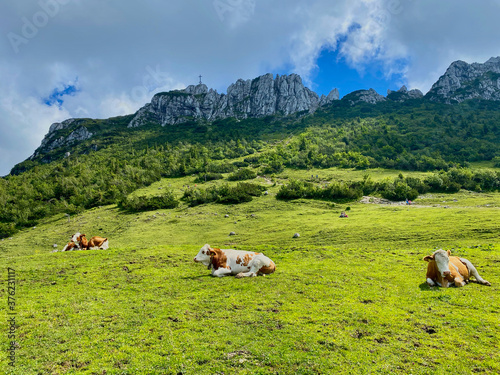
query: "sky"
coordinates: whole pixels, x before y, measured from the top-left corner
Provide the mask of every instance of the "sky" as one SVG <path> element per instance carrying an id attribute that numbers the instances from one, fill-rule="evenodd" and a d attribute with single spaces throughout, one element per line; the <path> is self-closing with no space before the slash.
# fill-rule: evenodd
<path id="1" fill-rule="evenodd" d="M 238 79 L 251 79 L 264 74 L 300 74 L 306 86 L 321 95 L 337 87 L 341 97 L 355 90 L 373 88 L 383 95 L 404 85 L 427 92 L 453 61 L 482 62 L 500 54 L 499 32 L 500 0 L 339 0 L 17 0 L 1 0 L 0 5 L 0 177 L 8 174 L 13 166 L 29 157 L 40 144 L 52 123 L 71 118 L 103 118 L 134 113 L 158 92 L 184 88 L 199 81 L 198 75 L 207 86 L 221 92 Z"/>

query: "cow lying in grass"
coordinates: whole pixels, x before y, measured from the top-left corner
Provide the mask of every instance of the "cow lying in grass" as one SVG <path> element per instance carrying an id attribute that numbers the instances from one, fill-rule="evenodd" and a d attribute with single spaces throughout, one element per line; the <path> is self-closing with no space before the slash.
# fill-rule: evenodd
<path id="1" fill-rule="evenodd" d="M 85 234 L 81 234 L 77 231 L 71 238 L 69 243 L 64 247 L 62 251 L 70 251 L 74 249 L 76 250 L 101 249 L 105 250 L 109 248 L 109 243 L 107 238 L 96 236 L 93 237 L 88 241 Z"/>
<path id="2" fill-rule="evenodd" d="M 261 275 L 270 274 L 274 272 L 276 268 L 273 261 L 261 253 L 229 249 L 212 248 L 206 243 L 200 250 L 194 259 L 195 262 L 201 263 L 211 270 L 213 276 L 221 277 L 229 275 L 234 275 L 238 278 L 245 277 L 251 277 Z"/>
<path id="3" fill-rule="evenodd" d="M 93 250 L 98 249 L 102 249 L 104 250 L 109 248 L 109 243 L 107 238 L 96 236 L 93 237 L 89 240 L 86 239 L 86 235 L 85 234 L 81 234 L 78 238 L 79 243 L 80 241 L 81 248 L 82 250 L 86 250 L 90 249 Z"/>
<path id="4" fill-rule="evenodd" d="M 66 244 L 62 251 L 71 251 L 74 249 L 76 250 L 80 250 L 81 248 L 79 240 L 80 233 L 78 232 L 76 233 L 70 237 L 70 242 Z"/>
<path id="5" fill-rule="evenodd" d="M 487 281 L 481 278 L 476 269 L 469 260 L 449 255 L 451 254 L 450 250 L 446 251 L 439 249 L 431 255 L 427 255 L 422 259 L 428 262 L 426 280 L 429 286 L 436 286 L 448 287 L 450 283 L 454 283 L 455 286 L 460 287 L 465 285 L 468 283 L 471 276 L 475 277 L 477 283 L 490 286 L 491 284 Z"/>

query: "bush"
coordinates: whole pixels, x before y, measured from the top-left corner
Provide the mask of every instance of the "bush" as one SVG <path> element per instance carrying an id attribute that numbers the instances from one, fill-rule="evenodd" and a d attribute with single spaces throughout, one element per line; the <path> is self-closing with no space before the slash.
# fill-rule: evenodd
<path id="1" fill-rule="evenodd" d="M 253 171 L 251 170 L 246 168 L 242 168 L 228 176 L 228 180 L 231 181 L 239 181 L 244 180 L 253 179 L 258 175 Z"/>
<path id="2" fill-rule="evenodd" d="M 13 236 L 17 231 L 17 230 L 15 227 L 14 223 L 0 223 L 0 238 L 4 238 Z"/>
<path id="3" fill-rule="evenodd" d="M 248 167 L 249 165 L 249 163 L 245 161 L 237 161 L 232 163 L 235 167 L 241 168 Z"/>
<path id="4" fill-rule="evenodd" d="M 413 200 L 417 198 L 419 194 L 417 190 L 412 188 L 405 182 L 397 178 L 392 184 L 386 184 L 385 189 L 381 191 L 381 195 L 385 198 L 394 201 L 401 201 L 406 199 Z"/>
<path id="5" fill-rule="evenodd" d="M 210 173 L 202 173 L 198 174 L 198 175 L 194 181 L 196 183 L 204 183 L 204 182 L 216 180 L 223 179 L 223 178 L 222 174 L 209 172 Z"/>
<path id="6" fill-rule="evenodd" d="M 232 164 L 228 163 L 210 163 L 207 168 L 208 172 L 219 173 L 230 173 L 234 171 L 235 171 L 236 167 Z"/>
<path id="7" fill-rule="evenodd" d="M 296 180 L 292 180 L 289 184 L 281 186 L 277 194 L 276 198 L 283 200 L 289 200 L 301 198 L 312 198 L 315 196 L 314 187 L 312 183 Z"/>
<path id="8" fill-rule="evenodd" d="M 363 194 L 363 190 L 357 187 L 352 184 L 348 184 L 340 182 L 340 183 L 335 182 L 331 184 L 324 189 L 318 192 L 321 198 L 328 200 L 354 200 L 360 198 Z"/>
<path id="9" fill-rule="evenodd" d="M 132 212 L 148 211 L 162 209 L 168 209 L 175 208 L 179 205 L 179 201 L 175 199 L 173 193 L 169 191 L 161 195 L 148 197 L 136 197 L 136 196 L 127 198 L 121 201 L 118 205 L 121 209 Z"/>
<path id="10" fill-rule="evenodd" d="M 264 187 L 256 184 L 239 182 L 236 186 L 230 187 L 227 183 L 218 187 L 214 186 L 207 189 L 197 189 L 195 188 L 186 190 L 182 199 L 192 206 L 208 203 L 236 204 L 251 201 L 254 196 L 260 196 L 265 189 Z"/>
<path id="11" fill-rule="evenodd" d="M 301 198 L 312 199 L 335 200 L 354 200 L 359 198 L 364 194 L 358 183 L 341 183 L 335 182 L 324 188 L 316 187 L 311 183 L 302 181 L 292 180 L 289 184 L 281 186 L 281 187 L 277 195 L 277 199 L 288 200 Z"/>

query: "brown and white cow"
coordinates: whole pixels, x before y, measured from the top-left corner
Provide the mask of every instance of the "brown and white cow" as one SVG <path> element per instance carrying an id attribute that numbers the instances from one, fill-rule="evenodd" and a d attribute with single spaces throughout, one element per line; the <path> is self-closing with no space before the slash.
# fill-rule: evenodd
<path id="1" fill-rule="evenodd" d="M 234 275 L 238 278 L 245 277 L 252 277 L 260 275 L 270 274 L 274 272 L 276 267 L 273 261 L 261 253 L 247 251 L 228 249 L 211 248 L 207 243 L 200 250 L 194 259 L 194 262 L 201 263 L 211 270 L 213 276 L 221 277 L 229 275 Z"/>
<path id="2" fill-rule="evenodd" d="M 107 238 L 105 238 L 98 236 L 93 236 L 88 242 L 88 248 L 91 249 L 101 249 L 105 250 L 109 248 L 109 243 Z"/>
<path id="3" fill-rule="evenodd" d="M 78 232 L 76 233 L 70 237 L 70 242 L 66 244 L 62 251 L 72 251 L 74 248 L 75 250 L 79 250 L 81 249 L 79 237 L 80 235 L 80 233 Z"/>
<path id="4" fill-rule="evenodd" d="M 475 277 L 477 283 L 490 286 L 491 284 L 487 281 L 481 278 L 476 269 L 469 260 L 451 255 L 450 250 L 446 251 L 439 249 L 431 255 L 427 255 L 422 259 L 428 262 L 426 280 L 429 286 L 435 286 L 436 284 L 443 287 L 448 287 L 450 283 L 451 283 L 458 287 L 464 286 L 468 283 L 471 276 Z"/>
<path id="5" fill-rule="evenodd" d="M 74 249 L 78 250 L 79 249 L 78 244 L 72 241 L 70 241 L 70 242 L 66 244 L 64 248 L 62 249 L 63 253 L 65 251 L 72 251 Z"/>
<path id="6" fill-rule="evenodd" d="M 104 249 L 104 250 L 109 248 L 109 243 L 107 238 L 96 236 L 93 237 L 89 240 L 86 239 L 86 235 L 85 234 L 81 234 L 77 237 L 77 241 L 79 241 L 82 250 L 86 250 L 91 249 L 91 250 L 98 249 Z"/>

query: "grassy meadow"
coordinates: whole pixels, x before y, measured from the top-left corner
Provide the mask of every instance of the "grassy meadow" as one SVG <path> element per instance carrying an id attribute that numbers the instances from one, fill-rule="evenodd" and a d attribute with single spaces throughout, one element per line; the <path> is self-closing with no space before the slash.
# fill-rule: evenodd
<path id="1" fill-rule="evenodd" d="M 275 198 L 281 184 L 296 178 L 318 181 L 359 180 L 367 173 L 375 180 L 396 177 L 400 172 L 382 169 L 366 171 L 332 169 L 303 171 L 287 170 L 268 178 L 258 177 L 252 181 L 266 187 L 268 194 L 238 205 L 206 204 L 190 208 L 185 203 L 174 209 L 134 213 L 122 212 L 116 205 L 102 206 L 68 218 L 60 214 L 0 242 L 0 261 L 2 265 L 2 283 L 0 287 L 0 346 L 7 349 L 7 266 L 16 270 L 16 366 L 10 367 L 6 349 L 0 352 L 0 372 L 7 374 L 416 374 L 500 374 L 500 241 L 500 193 L 475 193 L 463 190 L 453 194 L 427 194 L 419 197 L 410 207 L 402 204 L 379 204 L 377 199 L 344 203 L 302 199 L 283 202 Z M 263 252 L 276 262 L 277 272 L 265 277 L 238 279 L 232 277 L 212 278 L 206 268 L 192 260 L 206 242 L 215 247 L 251 250 Z M 450 249 L 454 254 L 472 260 L 482 277 L 491 282 L 491 287 L 471 283 L 462 288 L 429 288 L 425 282 L 426 263 L 421 258 L 439 248 Z M 55 243 L 60 251 L 72 233 L 78 232 L 109 237 L 110 250 L 53 252 Z M 194 186 L 194 177 L 164 179 L 132 194 L 146 197 L 171 188 L 179 199 L 188 185 Z M 349 219 L 338 218 L 348 208 Z M 226 182 L 218 179 L 203 186 Z M 413 172 L 417 178 L 424 172 Z"/>

